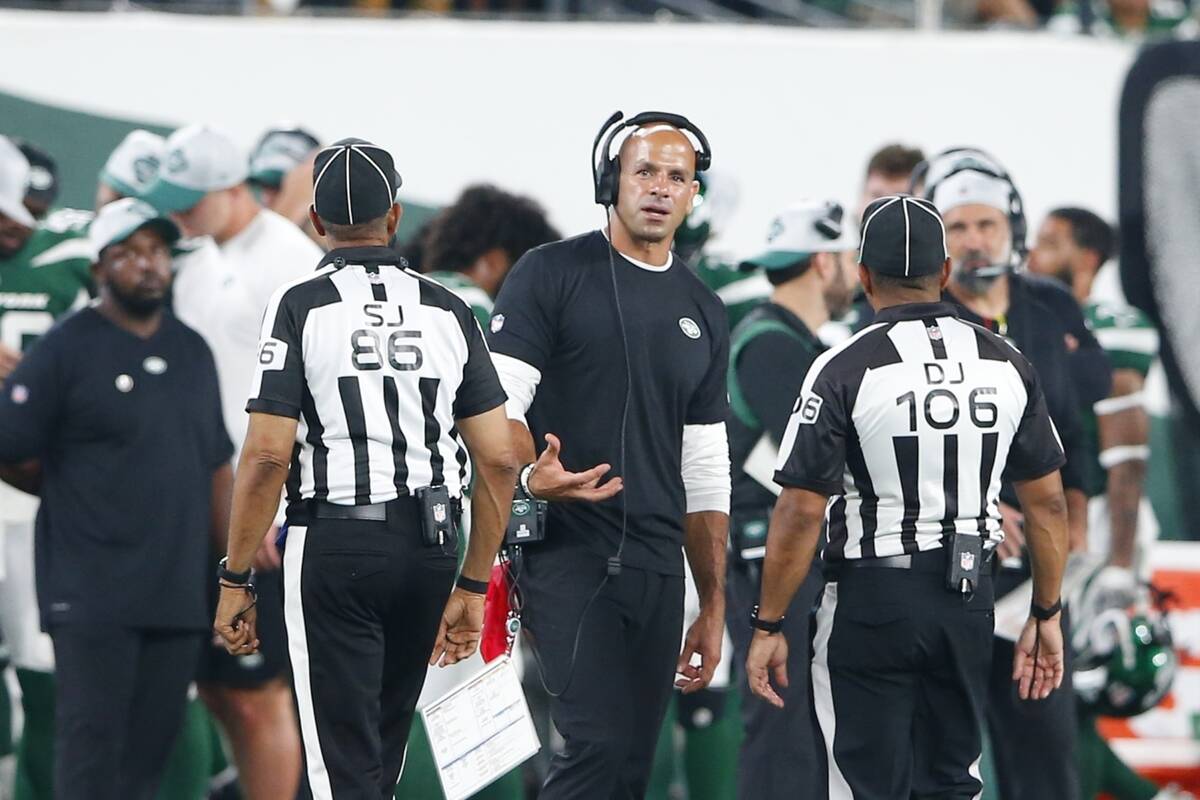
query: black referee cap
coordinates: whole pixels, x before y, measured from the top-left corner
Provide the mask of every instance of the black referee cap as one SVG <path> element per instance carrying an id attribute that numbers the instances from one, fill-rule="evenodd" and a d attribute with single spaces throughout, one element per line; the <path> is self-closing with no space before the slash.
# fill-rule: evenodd
<path id="1" fill-rule="evenodd" d="M 314 165 L 314 207 L 319 218 L 334 224 L 347 225 L 362 224 L 383 216 L 391 207 L 401 182 L 399 174 L 395 170 L 392 156 L 383 148 L 360 139 L 346 138 L 318 151 Z"/>
<path id="2" fill-rule="evenodd" d="M 944 223 L 935 206 L 927 200 L 909 195 L 892 195 L 876 199 L 864 210 L 858 262 L 878 274 L 900 277 L 919 277 L 940 272 L 947 256 L 946 239 Z"/>

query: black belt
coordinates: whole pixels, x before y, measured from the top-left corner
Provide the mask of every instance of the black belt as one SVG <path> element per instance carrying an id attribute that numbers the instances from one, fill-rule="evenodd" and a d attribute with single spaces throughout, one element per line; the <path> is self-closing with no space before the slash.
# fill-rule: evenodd
<path id="1" fill-rule="evenodd" d="M 368 521 L 384 522 L 391 518 L 396 519 L 402 515 L 412 518 L 419 513 L 416 499 L 409 495 L 386 502 L 364 505 L 344 505 L 321 501 L 308 501 L 310 517 L 321 519 Z M 460 498 L 451 498 L 452 513 L 461 516 L 462 502 Z"/>
<path id="2" fill-rule="evenodd" d="M 942 547 L 933 550 L 910 554 L 882 557 L 850 559 L 834 562 L 827 562 L 826 571 L 829 576 L 836 577 L 840 571 L 850 569 L 873 569 L 878 568 L 908 570 L 927 572 L 945 572 L 947 555 Z M 986 565 L 994 551 L 985 549 L 983 559 Z M 983 574 L 990 576 L 992 570 L 988 569 Z"/>

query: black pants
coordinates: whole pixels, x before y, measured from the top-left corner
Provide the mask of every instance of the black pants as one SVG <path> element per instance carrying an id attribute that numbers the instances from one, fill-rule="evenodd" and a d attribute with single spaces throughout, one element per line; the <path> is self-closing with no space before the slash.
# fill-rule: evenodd
<path id="1" fill-rule="evenodd" d="M 152 800 L 156 791 L 185 714 L 188 687 L 192 680 L 204 634 L 198 631 L 149 630 L 90 624 L 62 624 L 52 628 L 56 667 L 55 797 L 97 800 Z"/>
<path id="2" fill-rule="evenodd" d="M 392 797 L 403 765 L 410 728 L 443 609 L 454 579 L 457 562 L 453 546 L 429 548 L 422 544 L 415 503 L 403 505 L 412 513 L 386 522 L 317 519 L 308 527 L 291 527 L 284 550 L 285 620 L 305 757 L 306 794 L 317 800 L 361 800 Z"/>
<path id="3" fill-rule="evenodd" d="M 982 789 L 978 768 L 981 752 L 981 736 L 993 638 L 992 587 L 987 575 L 971 600 L 944 588 L 943 554 L 935 551 L 914 557 L 930 571 L 879 568 L 842 570 L 825 588 L 816 617 L 812 678 L 814 702 L 826 749 L 829 800 L 899 800 L 904 799 L 972 800 Z"/>
<path id="4" fill-rule="evenodd" d="M 783 633 L 789 645 L 788 664 L 789 688 L 775 687 L 785 703 L 784 709 L 778 709 L 751 693 L 743 671 L 753 632 L 748 623 L 750 611 L 760 597 L 759 565 L 737 562 L 730 565 L 727 581 L 727 625 L 734 648 L 734 666 L 741 692 L 743 733 L 738 762 L 737 797 L 746 800 L 786 800 L 814 796 L 812 788 L 825 782 L 820 753 L 821 745 L 814 726 L 810 697 L 809 667 L 811 658 L 810 637 L 811 612 L 824 584 L 820 571 L 814 568 L 800 587 L 786 613 Z"/>
<path id="5" fill-rule="evenodd" d="M 542 661 L 547 688 L 562 695 L 551 700 L 552 719 L 565 740 L 564 752 L 555 756 L 539 797 L 543 800 L 624 800 L 643 797 L 649 778 L 655 747 L 668 704 L 681 643 L 684 585 L 682 577 L 655 573 L 625 565 L 618 576 L 610 578 L 583 615 L 584 607 L 604 577 L 606 567 L 601 557 L 574 551 L 526 549 L 520 580 L 524 601 L 526 630 Z M 579 643 L 572 672 L 572 653 L 580 625 Z"/>
<path id="6" fill-rule="evenodd" d="M 1068 638 L 1064 679 L 1062 685 L 1043 701 L 1020 700 L 1011 677 L 1014 648 L 1012 641 L 996 638 L 992 662 L 987 713 L 989 735 L 999 793 L 1002 800 L 1080 800 L 1080 789 L 1076 751 L 1077 729 L 1074 692 L 1071 684 L 1073 660 Z M 1027 571 L 1003 570 L 997 578 L 997 592 L 1002 595 L 1028 577 Z M 1069 612 L 1064 612 L 1062 619 L 1065 640 L 1070 627 Z"/>

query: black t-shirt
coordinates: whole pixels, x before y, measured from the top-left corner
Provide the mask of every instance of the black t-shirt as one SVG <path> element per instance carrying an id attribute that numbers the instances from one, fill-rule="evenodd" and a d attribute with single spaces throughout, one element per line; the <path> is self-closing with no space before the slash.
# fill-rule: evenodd
<path id="1" fill-rule="evenodd" d="M 730 378 L 731 412 L 729 420 L 729 435 L 733 481 L 732 507 L 735 514 L 767 515 L 775 501 L 775 495 L 743 471 L 744 462 L 764 435 L 769 438 L 774 449 L 778 449 L 804 378 L 814 360 L 826 347 L 797 316 L 782 306 L 768 302 L 757 306 L 735 329 L 731 336 Z"/>
<path id="2" fill-rule="evenodd" d="M 497 300 L 489 341 L 492 351 L 523 361 L 540 371 L 541 377 L 527 420 L 539 451 L 545 447 L 544 434 L 553 432 L 562 442 L 561 462 L 573 472 L 604 463 L 612 465 L 611 477 L 623 476 L 625 490 L 605 503 L 557 503 L 550 506 L 548 547 L 584 547 L 605 558 L 615 554 L 621 538 L 622 504 L 627 504 L 627 535 L 622 554 L 624 564 L 668 574 L 682 574 L 682 527 L 686 501 L 681 474 L 682 433 L 685 424 L 713 424 L 725 421 L 728 407 L 726 389 L 729 337 L 724 305 L 676 255 L 664 271 L 642 268 L 614 252 L 615 266 L 610 268 L 610 248 L 602 233 L 594 232 L 531 250 L 515 265 Z M 613 295 L 613 267 L 627 336 L 632 384 L 625 440 L 625 464 L 620 454 L 622 412 L 628 384 L 622 334 Z"/>
<path id="3" fill-rule="evenodd" d="M 36 537 L 37 589 L 43 627 L 58 623 L 102 623 L 138 627 L 206 630 L 211 622 L 205 592 L 210 576 L 210 507 L 212 473 L 232 456 L 233 448 L 223 423 L 216 370 L 211 353 L 201 336 L 168 314 L 150 339 L 141 339 L 88 308 L 71 315 L 42 337 L 6 382 L 0 398 L 0 463 L 41 459 L 43 474 Z"/>

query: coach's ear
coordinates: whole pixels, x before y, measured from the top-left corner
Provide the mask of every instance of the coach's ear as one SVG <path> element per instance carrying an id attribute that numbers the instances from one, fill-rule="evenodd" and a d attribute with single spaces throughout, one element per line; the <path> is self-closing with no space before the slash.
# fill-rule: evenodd
<path id="1" fill-rule="evenodd" d="M 951 259 L 947 257 L 944 262 L 941 273 L 940 280 L 940 289 L 945 290 L 950 280 L 952 265 Z"/>
<path id="2" fill-rule="evenodd" d="M 310 221 L 317 234 L 323 237 L 326 236 L 326 232 L 323 226 L 322 222 L 315 209 L 315 206 L 310 205 L 308 212 Z"/>

